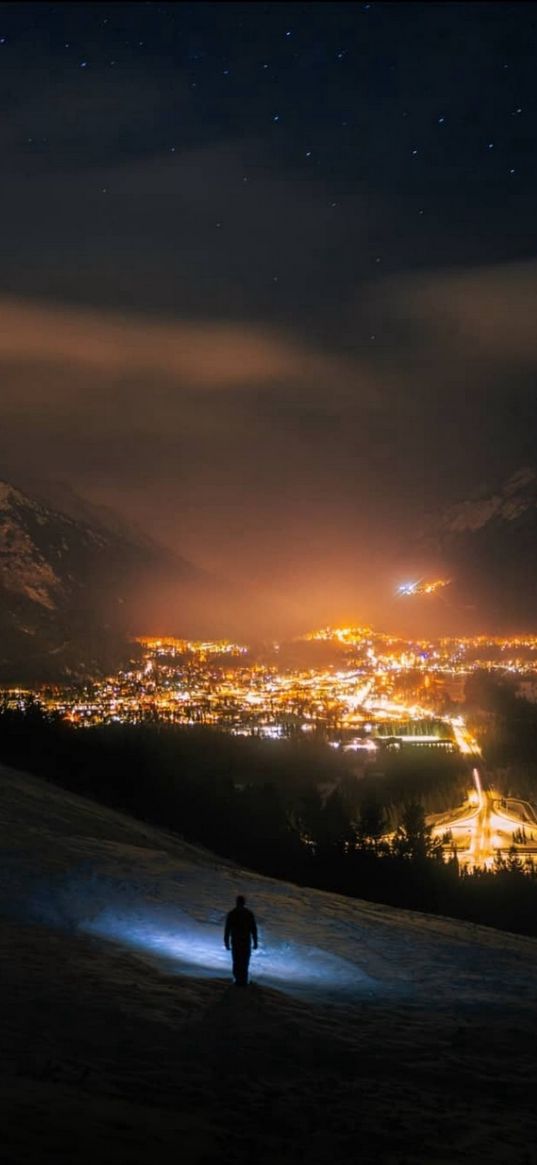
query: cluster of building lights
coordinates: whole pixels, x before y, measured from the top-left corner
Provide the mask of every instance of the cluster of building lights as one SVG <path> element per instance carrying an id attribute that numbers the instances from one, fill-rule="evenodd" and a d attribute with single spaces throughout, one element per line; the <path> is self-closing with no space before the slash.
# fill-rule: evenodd
<path id="1" fill-rule="evenodd" d="M 331 740 L 387 738 L 391 721 L 399 725 L 396 735 L 457 740 L 457 732 L 451 722 L 464 696 L 465 679 L 477 668 L 492 668 L 529 678 L 537 672 L 537 637 L 502 639 L 477 638 L 411 641 L 375 632 L 369 627 L 346 627 L 313 631 L 290 644 L 272 644 L 256 649 L 224 640 L 194 641 L 170 637 L 144 637 L 136 640 L 136 658 L 128 669 L 79 687 L 48 687 L 33 693 L 5 691 L 2 702 L 22 707 L 30 696 L 79 727 L 113 722 L 138 723 L 149 720 L 188 725 L 213 725 L 233 732 L 280 736 L 292 730 L 311 731 L 321 727 Z M 443 715 L 445 725 L 428 733 L 422 726 L 430 715 Z"/>
<path id="2" fill-rule="evenodd" d="M 401 584 L 397 589 L 397 595 L 405 597 L 410 597 L 435 594 L 438 591 L 449 585 L 451 580 L 441 578 L 433 580 L 422 579 Z"/>
<path id="3" fill-rule="evenodd" d="M 481 668 L 516 674 L 521 687 L 534 685 L 537 700 L 537 637 L 488 638 L 484 637 L 413 641 L 378 633 L 367 627 L 347 627 L 314 631 L 291 643 L 254 648 L 225 641 L 194 641 L 170 637 L 138 639 L 131 667 L 82 686 L 48 687 L 33 691 L 18 689 L 0 691 L 0 706 L 23 709 L 35 699 L 46 710 L 79 727 L 114 723 L 135 724 L 151 721 L 181 725 L 208 725 L 240 735 L 276 737 L 319 730 L 333 747 L 361 754 L 363 765 L 378 764 L 378 751 L 409 746 L 456 751 L 479 766 L 480 752 L 460 713 L 466 678 Z M 463 864 L 492 864 L 495 850 L 508 848 L 514 831 L 527 823 L 514 805 L 509 815 L 492 793 L 481 790 L 478 775 L 467 805 L 453 815 L 440 815 L 433 832 L 442 839 L 448 832 Z M 537 834 L 528 837 L 527 853 L 537 848 Z M 529 820 L 537 828 L 537 815 Z"/>

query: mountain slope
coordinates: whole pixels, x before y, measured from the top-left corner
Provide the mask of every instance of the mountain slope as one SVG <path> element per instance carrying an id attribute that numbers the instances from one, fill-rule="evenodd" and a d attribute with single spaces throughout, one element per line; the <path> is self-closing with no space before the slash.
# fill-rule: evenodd
<path id="1" fill-rule="evenodd" d="M 179 581 L 196 577 L 195 569 L 148 542 L 137 541 L 97 523 L 90 524 L 54 510 L 5 482 L 0 482 L 0 679 L 46 678 L 59 675 L 70 669 L 91 668 L 112 664 L 124 645 L 124 637 L 128 630 L 128 603 L 132 592 L 140 589 L 153 572 L 167 572 Z"/>
<path id="2" fill-rule="evenodd" d="M 432 516 L 423 530 L 412 542 L 408 541 L 401 554 L 402 568 L 413 576 L 433 577 L 437 573 L 452 580 L 439 599 L 420 607 L 419 612 L 439 627 L 454 634 L 484 631 L 496 634 L 533 630 L 537 627 L 537 472 L 529 466 L 513 474 L 507 481 L 493 489 L 486 488 Z"/>
<path id="3" fill-rule="evenodd" d="M 532 1094 L 537 1082 L 533 1029 L 537 989 L 534 972 L 537 942 L 482 928 L 345 899 L 255 876 L 158 831 L 26 776 L 3 769 L 0 782 L 0 973 L 1 1087 L 9 1118 L 4 1124 L 4 1160 L 18 1162 L 67 1154 L 78 1161 L 138 1165 L 150 1159 L 201 1163 L 308 1162 L 319 1165 L 355 1159 L 373 1163 L 531 1163 L 537 1128 Z M 246 994 L 230 989 L 228 957 L 222 949 L 223 918 L 237 891 L 245 892 L 260 924 L 260 952 L 253 959 L 253 986 Z"/>

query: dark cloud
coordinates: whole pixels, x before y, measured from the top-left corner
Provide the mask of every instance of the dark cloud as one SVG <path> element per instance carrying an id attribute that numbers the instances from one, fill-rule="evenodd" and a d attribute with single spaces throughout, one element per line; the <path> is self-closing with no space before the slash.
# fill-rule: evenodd
<path id="1" fill-rule="evenodd" d="M 361 249 L 368 258 L 367 211 L 353 200 L 352 216 L 333 213 L 332 196 L 323 184 L 305 187 L 298 177 L 276 178 L 256 143 L 243 142 L 117 165 L 62 174 L 46 173 L 8 178 L 4 184 L 0 239 L 3 254 L 2 287 L 11 294 L 181 316 L 254 319 L 325 332 L 340 318 L 344 289 L 358 277 Z M 352 244 L 356 258 L 347 252 Z"/>
<path id="2" fill-rule="evenodd" d="M 311 595 L 310 617 L 375 608 L 392 584 L 390 554 L 433 512 L 483 479 L 506 475 L 527 459 L 534 425 L 534 264 L 512 261 L 532 253 L 534 232 L 533 141 L 515 111 L 531 105 L 535 69 L 525 56 L 516 78 L 504 59 L 507 29 L 519 44 L 522 7 L 465 5 L 280 6 L 164 5 L 7 5 L 0 141 L 4 165 L 0 285 L 0 449 L 6 477 L 64 478 L 95 502 L 111 505 L 180 552 L 230 577 L 239 589 L 248 581 L 269 608 L 301 619 L 302 595 Z M 523 164 L 526 182 L 512 181 Z"/>
<path id="3" fill-rule="evenodd" d="M 107 393 L 111 379 L 136 375 L 174 382 L 189 388 L 247 388 L 285 383 L 302 383 L 314 390 L 319 383 L 326 385 L 330 380 L 343 387 L 355 381 L 352 365 L 342 358 L 305 345 L 300 339 L 275 330 L 246 325 L 205 321 L 179 321 L 160 322 L 148 318 L 5 300 L 0 302 L 2 325 L 0 336 L 0 358 L 71 368 L 75 374 L 70 391 L 83 400 L 84 392 L 77 393 L 76 371 L 89 370 L 95 377 L 92 399 L 103 381 Z M 32 390 L 38 396 L 41 390 L 38 378 Z"/>
<path id="4" fill-rule="evenodd" d="M 351 503 L 345 499 L 345 481 L 353 498 L 354 442 L 348 424 L 379 408 L 378 389 L 370 370 L 285 332 L 240 324 L 168 321 L 10 301 L 1 304 L 0 354 L 4 386 L 0 446 L 4 461 L 18 481 L 31 476 L 65 476 L 96 501 L 113 503 L 123 515 L 149 528 L 170 546 L 215 569 L 261 582 L 271 566 L 274 580 L 334 550 L 337 532 Z"/>
<path id="5" fill-rule="evenodd" d="M 511 365 L 537 365 L 537 336 L 535 328 L 535 304 L 537 293 L 537 262 L 532 260 L 522 263 L 506 264 L 476 268 L 406 275 L 393 284 L 392 309 L 431 343 L 450 348 L 454 357 L 464 361 L 471 357 L 476 367 L 480 361 L 483 370 L 490 374 L 490 365 L 499 361 Z"/>
<path id="6" fill-rule="evenodd" d="M 216 569 L 240 573 L 247 563 L 250 576 L 259 579 L 269 568 L 289 579 L 304 562 L 309 572 L 318 573 L 327 557 L 337 555 L 340 574 L 359 571 L 362 555 L 397 537 L 411 518 L 415 522 L 458 489 L 448 480 L 455 461 L 460 468 L 459 489 L 489 463 L 497 418 L 512 407 L 513 392 L 524 400 L 524 380 L 511 384 L 508 398 L 497 372 L 498 360 L 512 357 L 514 331 L 517 327 L 516 350 L 532 360 L 533 339 L 529 296 L 532 268 L 494 272 L 432 273 L 377 287 L 371 299 L 398 341 L 385 350 L 363 352 L 349 344 L 343 356 L 306 341 L 299 331 L 220 321 L 169 320 L 5 299 L 1 307 L 0 356 L 3 362 L 2 449 L 4 460 L 21 478 L 27 460 L 46 477 L 49 464 L 100 502 L 113 502 L 126 516 L 147 523 L 166 543 Z M 509 441 L 508 425 L 496 457 L 499 471 L 509 470 L 516 456 L 517 440 Z M 496 403 L 491 417 L 485 409 L 493 396 Z"/>

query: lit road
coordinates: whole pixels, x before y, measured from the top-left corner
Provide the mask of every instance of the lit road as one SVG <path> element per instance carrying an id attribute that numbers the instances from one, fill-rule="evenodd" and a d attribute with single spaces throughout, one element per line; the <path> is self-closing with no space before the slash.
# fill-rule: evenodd
<path id="1" fill-rule="evenodd" d="M 483 789 L 480 773 L 476 767 L 472 771 L 474 786 L 469 793 L 467 803 L 451 815 L 444 814 L 434 819 L 433 834 L 440 837 L 450 831 L 460 861 L 466 865 L 472 866 L 489 864 L 493 856 L 492 849 L 491 816 L 491 796 L 489 791 Z"/>
<path id="2" fill-rule="evenodd" d="M 525 841 L 515 847 L 520 857 L 531 857 L 537 854 L 537 822 L 534 809 L 529 803 L 517 802 L 525 806 L 525 817 L 504 809 L 496 791 L 491 788 L 484 788 L 479 768 L 472 769 L 473 787 L 469 794 L 467 803 L 454 813 L 437 815 L 433 820 L 433 836 L 440 837 L 449 831 L 452 836 L 452 844 L 456 849 L 460 864 L 464 866 L 489 868 L 493 865 L 495 854 L 507 853 L 513 845 L 513 833 L 525 830 Z"/>
<path id="3" fill-rule="evenodd" d="M 470 756 L 477 760 L 481 755 L 481 750 L 476 740 L 471 734 L 461 716 L 450 719 L 456 741 L 460 751 L 463 755 Z"/>
<path id="4" fill-rule="evenodd" d="M 443 839 L 446 834 L 452 835 L 445 848 L 448 852 L 454 848 L 461 866 L 472 868 L 493 868 L 495 856 L 506 855 L 514 848 L 520 858 L 537 858 L 537 810 L 529 801 L 513 798 L 501 798 L 496 789 L 484 783 L 481 749 L 461 716 L 450 718 L 453 733 L 459 752 L 473 763 L 472 774 L 472 784 L 465 803 L 456 809 L 429 816 L 429 822 L 432 826 L 433 837 Z M 415 714 L 416 710 L 406 708 L 408 715 Z M 513 835 L 521 834 L 515 842 Z"/>
<path id="5" fill-rule="evenodd" d="M 473 769 L 473 775 L 477 793 L 477 806 L 475 815 L 472 820 L 471 837 L 469 852 L 469 863 L 473 866 L 489 866 L 493 860 L 493 852 L 491 818 L 492 798 L 490 791 L 483 789 L 480 775 L 478 769 Z"/>
<path id="6" fill-rule="evenodd" d="M 537 814 L 533 805 L 529 802 L 519 798 L 508 797 L 504 799 L 503 806 L 500 802 L 501 814 L 508 822 L 516 822 L 517 827 L 528 827 L 537 829 Z M 513 806 L 521 806 L 522 809 L 518 814 L 516 809 L 509 809 Z"/>

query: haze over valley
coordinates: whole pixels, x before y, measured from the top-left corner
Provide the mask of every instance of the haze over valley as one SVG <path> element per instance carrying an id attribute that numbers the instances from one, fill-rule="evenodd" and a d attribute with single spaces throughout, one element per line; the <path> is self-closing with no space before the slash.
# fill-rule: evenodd
<path id="1" fill-rule="evenodd" d="M 348 1165 L 535 1165 L 535 964 L 537 936 L 537 376 L 535 213 L 537 194 L 537 1 L 498 3 L 184 2 L 0 2 L 2 212 L 0 219 L 0 997 L 2 1164 L 71 1160 L 74 1165 Z"/>

